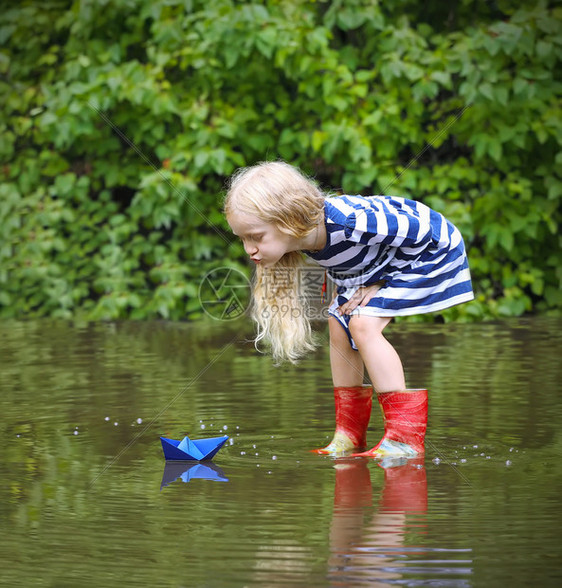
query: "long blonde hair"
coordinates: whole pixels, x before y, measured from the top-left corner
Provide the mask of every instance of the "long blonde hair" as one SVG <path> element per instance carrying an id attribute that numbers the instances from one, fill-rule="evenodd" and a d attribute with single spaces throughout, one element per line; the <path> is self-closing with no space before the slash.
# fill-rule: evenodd
<path id="1" fill-rule="evenodd" d="M 273 224 L 280 231 L 298 238 L 306 237 L 323 221 L 324 195 L 313 180 L 307 177 L 296 168 L 284 162 L 264 162 L 251 167 L 239 169 L 231 178 L 223 209 L 227 216 L 233 211 L 256 216 L 265 222 Z M 255 345 L 264 342 L 270 349 L 274 360 L 278 363 L 287 360 L 294 363 L 307 352 L 312 351 L 316 347 L 308 315 L 306 300 L 301 291 L 301 279 L 304 262 L 301 252 L 287 252 L 279 261 L 269 268 L 257 265 L 253 281 L 253 301 L 251 313 L 257 327 Z"/>

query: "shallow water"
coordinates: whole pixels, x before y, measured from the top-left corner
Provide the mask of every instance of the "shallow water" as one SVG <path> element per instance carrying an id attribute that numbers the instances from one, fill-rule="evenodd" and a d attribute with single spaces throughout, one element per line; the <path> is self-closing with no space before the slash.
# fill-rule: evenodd
<path id="1" fill-rule="evenodd" d="M 0 584 L 10 586 L 441 586 L 555 586 L 562 579 L 560 502 L 562 401 L 560 395 L 562 320 L 537 318 L 494 324 L 394 325 L 389 335 L 403 358 L 410 387 L 430 388 L 430 414 L 426 459 L 405 464 L 316 456 L 307 450 L 328 441 L 333 427 L 333 404 L 327 349 L 321 349 L 297 367 L 275 368 L 244 340 L 252 334 L 247 322 L 183 324 L 156 323 L 74 324 L 59 322 L 0 322 L 1 495 Z M 165 466 L 158 436 L 180 439 L 187 434 L 197 438 L 227 434 L 231 438 L 209 466 L 181 467 Z M 375 409 L 369 435 L 371 445 L 380 438 L 381 418 Z"/>

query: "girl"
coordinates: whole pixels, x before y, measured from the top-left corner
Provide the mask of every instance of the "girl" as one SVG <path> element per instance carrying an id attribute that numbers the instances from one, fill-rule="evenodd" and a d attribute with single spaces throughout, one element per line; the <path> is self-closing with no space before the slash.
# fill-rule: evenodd
<path id="1" fill-rule="evenodd" d="M 427 418 L 427 389 L 407 390 L 401 359 L 382 333 L 393 317 L 437 311 L 473 299 L 470 276 L 463 240 L 458 230 L 440 214 L 420 203 L 397 197 L 325 196 L 314 182 L 285 162 L 268 162 L 239 170 L 231 179 L 225 202 L 226 218 L 233 232 L 241 238 L 246 252 L 257 265 L 253 285 L 253 317 L 257 325 L 256 346 L 261 340 L 269 344 L 275 360 L 293 362 L 315 346 L 300 287 L 299 277 L 304 266 L 303 253 L 325 268 L 338 289 L 329 309 L 330 356 L 336 411 L 336 432 L 330 444 L 315 452 L 339 455 L 364 448 L 371 410 L 372 388 L 363 385 L 364 369 L 368 372 L 384 414 L 385 432 L 380 442 L 370 451 L 352 454 L 374 457 L 393 456 L 413 457 L 423 453 Z"/>

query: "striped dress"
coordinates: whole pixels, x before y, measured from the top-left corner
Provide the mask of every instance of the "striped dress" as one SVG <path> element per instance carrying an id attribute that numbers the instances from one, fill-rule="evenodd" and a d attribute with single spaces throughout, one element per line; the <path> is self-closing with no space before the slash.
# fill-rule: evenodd
<path id="1" fill-rule="evenodd" d="M 325 199 L 326 245 L 321 251 L 305 253 L 327 269 L 328 276 L 337 286 L 337 296 L 330 308 L 330 313 L 338 319 L 347 330 L 350 316 L 342 317 L 335 310 L 347 301 L 360 286 L 383 282 L 383 286 L 365 307 L 358 308 L 353 314 L 382 317 L 402 316 L 438 311 L 474 299 L 464 243 L 459 230 L 442 215 L 419 202 L 398 197 L 384 196 L 365 197 L 359 196 L 339 196 Z"/>

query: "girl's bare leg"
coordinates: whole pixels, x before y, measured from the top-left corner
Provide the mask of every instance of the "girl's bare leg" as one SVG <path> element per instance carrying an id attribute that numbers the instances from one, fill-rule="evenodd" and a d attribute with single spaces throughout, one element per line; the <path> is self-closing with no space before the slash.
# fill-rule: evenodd
<path id="1" fill-rule="evenodd" d="M 335 318 L 329 317 L 330 337 L 330 355 L 334 388 L 334 395 L 336 419 L 336 429 L 332 441 L 324 448 L 313 450 L 317 453 L 339 455 L 366 445 L 366 434 L 371 412 L 372 400 L 372 387 L 363 385 L 364 367 L 360 354 L 352 349 L 345 331 Z"/>
<path id="2" fill-rule="evenodd" d="M 350 321 L 350 331 L 357 346 L 363 362 L 367 370 L 376 393 L 402 390 L 406 389 L 404 372 L 402 363 L 395 349 L 383 335 L 383 331 L 392 319 L 387 318 L 353 315 Z"/>
<path id="3" fill-rule="evenodd" d="M 336 318 L 331 317 L 328 319 L 330 338 L 330 359 L 333 383 L 334 387 L 347 387 L 360 386 L 363 384 L 364 372 L 364 364 L 360 353 L 352 349 L 346 333 Z"/>

